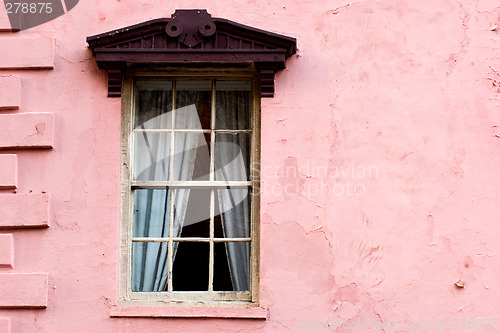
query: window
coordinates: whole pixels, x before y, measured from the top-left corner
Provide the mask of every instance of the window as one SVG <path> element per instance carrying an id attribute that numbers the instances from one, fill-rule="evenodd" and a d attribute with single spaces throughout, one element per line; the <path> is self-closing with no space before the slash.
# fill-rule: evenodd
<path id="1" fill-rule="evenodd" d="M 99 67 L 107 71 L 108 97 L 122 97 L 122 202 L 120 260 L 120 299 L 122 303 L 159 304 L 153 302 L 225 302 L 257 305 L 258 300 L 259 204 L 258 170 L 252 170 L 259 162 L 260 98 L 274 96 L 274 77 L 276 72 L 285 68 L 285 61 L 296 52 L 296 39 L 213 17 L 205 10 L 178 10 L 169 18 L 162 18 L 88 37 L 87 41 Z"/>
<path id="2" fill-rule="evenodd" d="M 134 75 L 125 85 L 129 85 L 130 101 L 123 111 L 123 160 L 125 165 L 123 175 L 123 231 L 121 283 L 125 286 L 125 298 L 129 300 L 216 301 L 252 301 L 252 292 L 257 284 L 258 217 L 258 180 L 250 167 L 258 163 L 258 105 L 254 87 L 254 76 L 208 76 L 205 71 L 191 78 L 182 76 L 152 77 Z"/>

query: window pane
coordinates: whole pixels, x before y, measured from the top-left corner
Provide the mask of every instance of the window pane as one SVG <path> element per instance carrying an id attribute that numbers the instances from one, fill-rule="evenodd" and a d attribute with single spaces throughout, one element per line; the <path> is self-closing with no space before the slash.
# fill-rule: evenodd
<path id="1" fill-rule="evenodd" d="M 208 291 L 209 261 L 209 243 L 201 242 L 174 242 L 174 252 L 175 256 L 173 266 L 172 276 L 173 290 L 178 291 Z"/>
<path id="2" fill-rule="evenodd" d="M 180 225 L 180 235 L 175 237 L 209 237 L 210 219 L 210 201 L 211 189 L 178 189 L 174 191 L 174 200 L 175 223 Z"/>
<path id="3" fill-rule="evenodd" d="M 183 133 L 175 132 L 175 139 L 174 173 L 173 179 L 181 181 L 200 180 L 209 180 L 210 161 L 209 146 L 206 140 L 210 140 L 210 136 L 203 133 Z"/>
<path id="4" fill-rule="evenodd" d="M 222 229 L 224 238 L 245 238 L 250 237 L 251 195 L 251 191 L 248 189 L 237 189 L 234 188 L 230 189 L 221 189 L 217 190 L 217 197 L 216 204 L 220 212 Z M 217 225 L 215 225 L 215 231 L 217 231 Z"/>
<path id="5" fill-rule="evenodd" d="M 134 191 L 133 237 L 151 237 L 155 238 L 168 237 L 169 233 L 170 203 L 170 190 L 138 189 Z"/>
<path id="6" fill-rule="evenodd" d="M 223 243 L 214 243 L 214 284 L 213 286 L 215 291 L 246 291 L 250 290 L 250 242 L 223 242 Z"/>
<path id="7" fill-rule="evenodd" d="M 163 291 L 167 289 L 167 279 L 168 273 L 167 264 L 168 242 L 134 242 L 132 245 L 132 291 L 137 292 Z"/>
<path id="8" fill-rule="evenodd" d="M 249 167 L 251 144 L 251 133 L 217 133 L 215 139 L 214 157 L 215 159 L 215 180 L 222 181 L 245 181 L 250 179 L 250 172 Z"/>
<path id="9" fill-rule="evenodd" d="M 251 85 L 249 81 L 217 81 L 216 86 L 216 112 L 215 129 L 236 129 L 240 130 L 245 129 L 250 129 L 251 97 Z"/>
<path id="10" fill-rule="evenodd" d="M 175 122 L 175 128 L 180 129 L 211 129 L 211 95 L 212 85 L 211 81 L 176 81 L 176 99 Z"/>
<path id="11" fill-rule="evenodd" d="M 209 291 L 209 272 L 213 269 L 213 291 L 250 291 L 251 242 L 247 241 L 251 236 L 251 186 L 244 188 L 233 188 L 230 182 L 227 187 L 210 188 L 198 183 L 189 188 L 169 187 L 150 189 L 147 185 L 132 188 L 133 214 L 132 237 L 132 253 L 128 253 L 131 259 L 131 289 L 135 292 L 164 292 L 168 290 L 168 258 L 172 259 L 171 286 L 174 291 Z M 250 175 L 252 134 L 245 131 L 252 129 L 251 117 L 253 95 L 250 81 L 216 81 L 213 92 L 213 81 L 170 81 L 147 78 L 136 80 L 134 123 L 132 161 L 133 181 L 249 181 Z M 210 239 L 211 221 L 211 210 L 213 210 L 213 230 L 215 239 Z M 214 266 L 210 267 L 211 243 L 213 247 Z M 229 240 L 234 238 L 245 240 L 240 243 Z M 212 120 L 212 102 L 216 109 Z M 214 170 L 212 180 L 210 173 L 211 163 Z M 138 242 L 147 238 L 154 242 Z M 156 238 L 166 238 L 164 242 L 158 242 Z M 173 251 L 168 253 L 169 243 Z M 194 241 L 190 237 L 202 238 Z"/>
<path id="12" fill-rule="evenodd" d="M 219 215 L 219 210 L 218 195 L 216 191 L 215 198 L 215 208 L 214 225 L 214 237 L 217 238 L 224 238 L 224 231 L 222 225 L 222 219 L 220 213 Z"/>
<path id="13" fill-rule="evenodd" d="M 164 181 L 168 180 L 169 172 L 170 146 L 170 133 L 156 133 L 136 132 L 134 138 L 135 145 L 134 150 L 134 180 L 151 181 Z"/>
<path id="14" fill-rule="evenodd" d="M 137 95 L 137 109 L 135 115 L 134 128 L 155 129 L 168 129 L 172 127 L 172 81 L 137 81 L 138 92 Z"/>

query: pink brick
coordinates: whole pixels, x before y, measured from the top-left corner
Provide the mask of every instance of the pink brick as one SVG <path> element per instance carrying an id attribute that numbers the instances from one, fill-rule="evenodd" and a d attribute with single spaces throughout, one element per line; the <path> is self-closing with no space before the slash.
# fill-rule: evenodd
<path id="1" fill-rule="evenodd" d="M 20 78 L 15 76 L 0 76 L 0 110 L 14 110 L 19 109 L 20 104 L 20 100 L 21 82 Z"/>
<path id="2" fill-rule="evenodd" d="M 11 331 L 10 319 L 6 318 L 0 318 L 0 333 L 10 333 Z"/>
<path id="3" fill-rule="evenodd" d="M 0 32 L 6 32 L 14 30 L 12 29 L 5 7 L 4 2 L 1 0 L 0 1 Z M 19 30 L 17 29 L 13 29 L 15 30 Z M 1 329 L 0 332 L 2 332 Z"/>
<path id="4" fill-rule="evenodd" d="M 17 159 L 17 155 L 13 154 L 0 154 L 0 189 L 17 188 L 18 168 Z"/>
<path id="5" fill-rule="evenodd" d="M 25 113 L 23 114 L 4 114 L 0 115 L 0 149 L 15 148 L 53 148 L 54 132 L 54 116 L 50 113 Z"/>
<path id="6" fill-rule="evenodd" d="M 47 308 L 48 288 L 48 273 L 5 273 L 0 275 L 0 308 Z"/>
<path id="7" fill-rule="evenodd" d="M 0 194 L 0 228 L 29 228 L 48 227 L 50 218 L 49 209 L 50 196 L 46 193 L 40 194 Z"/>
<path id="8" fill-rule="evenodd" d="M 54 66 L 54 42 L 53 38 L 41 37 L 21 37 L 17 34 L 8 34 L 6 35 L 0 35 L 0 58 L 0 69 L 52 69 Z"/>
<path id="9" fill-rule="evenodd" d="M 14 235 L 12 234 L 0 234 L 0 267 L 6 267 L 13 268 L 14 266 Z"/>

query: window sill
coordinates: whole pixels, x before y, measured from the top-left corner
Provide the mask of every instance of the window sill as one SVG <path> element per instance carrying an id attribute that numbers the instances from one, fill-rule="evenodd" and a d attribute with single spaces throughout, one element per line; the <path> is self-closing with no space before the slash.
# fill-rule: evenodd
<path id="1" fill-rule="evenodd" d="M 182 307 L 178 306 L 166 307 L 123 306 L 113 306 L 110 310 L 109 316 L 114 317 L 161 318 L 209 318 L 250 319 L 255 319 L 266 320 L 268 315 L 268 309 L 264 307 Z"/>

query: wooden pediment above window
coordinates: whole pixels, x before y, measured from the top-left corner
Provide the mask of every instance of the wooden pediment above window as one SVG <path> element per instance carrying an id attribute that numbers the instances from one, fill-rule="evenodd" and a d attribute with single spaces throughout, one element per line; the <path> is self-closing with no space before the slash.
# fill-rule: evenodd
<path id="1" fill-rule="evenodd" d="M 128 66 L 135 64 L 185 64 L 194 63 L 210 65 L 253 64 L 260 75 L 261 81 L 261 97 L 274 97 L 274 72 L 285 68 L 285 60 L 296 52 L 296 39 L 247 26 L 221 18 L 214 18 L 205 10 L 177 10 L 170 18 L 157 19 L 93 36 L 88 37 L 87 41 L 96 58 L 99 68 L 105 69 L 108 74 L 108 97 L 120 97 L 123 76 Z"/>

